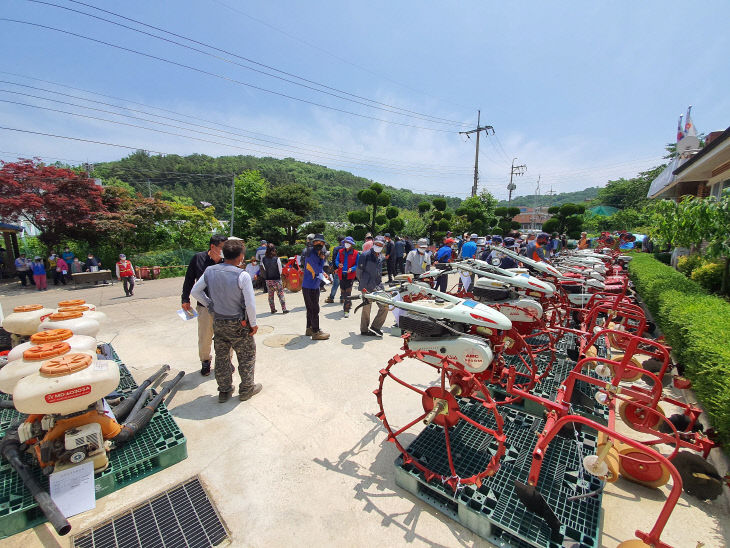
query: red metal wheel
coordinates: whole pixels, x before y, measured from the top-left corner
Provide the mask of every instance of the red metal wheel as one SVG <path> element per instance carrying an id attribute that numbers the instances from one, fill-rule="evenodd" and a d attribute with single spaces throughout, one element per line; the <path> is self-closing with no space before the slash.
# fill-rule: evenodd
<path id="1" fill-rule="evenodd" d="M 622 476 L 631 481 L 654 488 L 660 487 L 667 483 L 670 477 L 670 471 L 659 461 L 649 454 L 632 447 L 623 447 L 619 452 L 619 462 L 620 472 Z"/>
<path id="2" fill-rule="evenodd" d="M 404 463 L 411 465 L 421 471 L 428 482 L 434 479 L 440 480 L 455 491 L 461 484 L 472 484 L 481 485 L 483 479 L 496 473 L 505 450 L 504 444 L 503 421 L 495 403 L 488 394 L 475 396 L 481 387 L 474 377 L 459 363 L 433 351 L 406 350 L 403 354 L 395 355 L 380 372 L 379 387 L 374 391 L 380 410 L 377 415 L 388 432 L 387 440 L 393 443 L 403 455 Z M 436 426 L 443 435 L 448 469 L 440 468 L 411 452 L 404 437 L 414 426 L 425 423 Z M 414 401 L 413 408 L 417 414 L 412 420 L 406 419 L 403 426 L 397 427 L 390 423 L 397 419 L 388 418 L 384 405 L 384 399 L 397 385 L 420 396 L 420 406 Z M 452 436 L 458 427 L 467 429 L 483 439 L 480 445 L 483 451 L 488 451 L 483 460 L 483 466 L 476 469 L 470 464 L 469 470 L 453 451 Z M 417 361 L 436 375 L 431 386 L 421 389 L 422 385 L 404 380 L 398 372 L 399 368 L 405 370 L 407 365 L 413 364 Z M 492 418 L 493 427 L 478 423 L 461 411 L 462 404 L 479 402 Z M 426 362 L 423 358 L 429 358 L 433 363 Z"/>
<path id="3" fill-rule="evenodd" d="M 489 383 L 498 385 L 504 388 L 508 385 L 509 370 L 514 368 L 516 377 L 520 380 L 514 383 L 514 387 L 524 391 L 530 391 L 540 378 L 532 350 L 517 330 L 514 328 L 499 335 L 495 334 L 491 339 L 495 353 L 494 364 L 491 370 L 487 370 L 489 377 L 478 375 L 483 384 Z M 522 399 L 521 396 L 512 396 L 499 401 L 497 405 L 511 404 Z M 484 384 L 484 392 L 488 392 L 488 387 Z"/>

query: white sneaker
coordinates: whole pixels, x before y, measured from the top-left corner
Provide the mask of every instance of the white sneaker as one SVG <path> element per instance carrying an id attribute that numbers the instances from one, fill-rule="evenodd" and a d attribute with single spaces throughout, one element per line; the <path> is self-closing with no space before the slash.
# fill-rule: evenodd
<path id="1" fill-rule="evenodd" d="M 349 313 L 350 312 L 346 311 L 344 313 L 344 318 L 349 318 Z"/>

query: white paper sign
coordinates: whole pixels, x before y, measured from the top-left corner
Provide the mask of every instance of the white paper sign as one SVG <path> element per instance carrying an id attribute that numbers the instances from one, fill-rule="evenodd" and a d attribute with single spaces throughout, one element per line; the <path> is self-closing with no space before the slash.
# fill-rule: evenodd
<path id="1" fill-rule="evenodd" d="M 52 473 L 49 478 L 50 496 L 63 514 L 67 518 L 94 508 L 96 506 L 93 462 L 87 462 L 62 471 Z"/>
<path id="2" fill-rule="evenodd" d="M 465 291 L 469 291 L 469 289 L 471 285 L 471 277 L 470 275 L 465 273 L 461 273 L 460 275 L 462 283 L 463 286 Z"/>
<path id="3" fill-rule="evenodd" d="M 179 309 L 177 312 L 178 315 L 182 320 L 187 321 L 196 318 L 198 315 L 196 310 L 191 308 L 189 311 L 187 311 L 183 309 Z"/>

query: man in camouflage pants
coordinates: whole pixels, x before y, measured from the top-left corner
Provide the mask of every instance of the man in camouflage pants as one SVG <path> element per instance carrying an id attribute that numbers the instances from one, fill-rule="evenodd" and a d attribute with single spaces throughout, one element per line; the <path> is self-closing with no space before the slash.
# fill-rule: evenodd
<path id="1" fill-rule="evenodd" d="M 254 382 L 256 347 L 253 336 L 257 331 L 254 291 L 250 275 L 238 267 L 243 258 L 244 248 L 241 240 L 227 240 L 223 246 L 224 263 L 208 267 L 193 287 L 190 294 L 211 312 L 213 319 L 215 362 L 215 377 L 218 384 L 219 402 L 227 402 L 233 391 L 231 353 L 232 349 L 236 352 L 241 380 L 239 387 L 239 400 L 245 401 L 261 391 L 262 385 Z M 207 287 L 208 295 L 204 292 Z"/>

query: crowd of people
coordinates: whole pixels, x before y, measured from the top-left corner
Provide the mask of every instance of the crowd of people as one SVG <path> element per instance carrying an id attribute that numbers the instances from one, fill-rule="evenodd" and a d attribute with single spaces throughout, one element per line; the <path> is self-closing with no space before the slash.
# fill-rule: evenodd
<path id="1" fill-rule="evenodd" d="M 57 251 L 51 253 L 46 259 L 38 255 L 31 258 L 22 253 L 14 260 L 15 271 L 22 287 L 34 287 L 39 291 L 47 289 L 48 281 L 52 279 L 54 285 L 66 285 L 71 279 L 71 274 L 94 271 L 101 269 L 101 262 L 90 252 L 85 261 L 81 261 L 69 248 L 65 248 L 63 253 Z"/>
<path id="2" fill-rule="evenodd" d="M 512 232 L 505 237 L 498 235 L 483 237 L 466 233 L 456 238 L 449 232 L 437 246 L 424 237 L 414 241 L 386 233 L 382 235 L 367 234 L 360 250 L 352 236 L 337 237 L 337 244 L 328 251 L 323 234 L 308 234 L 304 248 L 294 261 L 303 274 L 301 285 L 306 311 L 305 335 L 315 341 L 327 340 L 330 336 L 320 325 L 320 300 L 322 292 L 327 293 L 324 303 L 333 305 L 339 297 L 343 318 L 349 318 L 354 298 L 352 292 L 356 282 L 361 295 L 383 289 L 385 281 L 393 281 L 398 274 L 422 275 L 436 265 L 448 263 L 455 259 L 479 258 L 502 268 L 518 267 L 517 253 L 537 261 L 547 261 L 568 244 L 566 236 Z M 233 392 L 231 353 L 237 354 L 240 379 L 239 400 L 247 400 L 262 390 L 262 384 L 254 382 L 256 345 L 253 337 L 258 330 L 254 288 L 264 288 L 272 315 L 277 313 L 275 297 L 279 300 L 282 313 L 288 314 L 282 280 L 282 265 L 275 244 L 262 240 L 250 261 L 246 261 L 243 240 L 217 235 L 210 238 L 208 250 L 196 254 L 188 265 L 182 290 L 182 308 L 192 314 L 191 297 L 195 299 L 198 324 L 198 348 L 202 376 L 210 376 L 214 349 L 216 357 L 214 367 L 220 402 L 228 401 Z M 362 337 L 383 337 L 383 327 L 389 310 L 387 305 L 376 302 L 377 312 L 372 316 L 373 301 L 366 299 L 359 305 L 361 312 L 359 331 Z M 436 289 L 446 292 L 448 283 L 447 271 L 436 278 Z M 589 246 L 584 232 L 578 246 Z"/>

